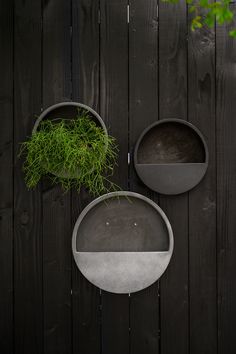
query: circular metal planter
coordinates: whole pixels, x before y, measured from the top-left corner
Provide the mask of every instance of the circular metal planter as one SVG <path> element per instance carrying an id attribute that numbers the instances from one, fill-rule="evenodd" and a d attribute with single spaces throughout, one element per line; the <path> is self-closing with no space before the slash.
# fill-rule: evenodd
<path id="1" fill-rule="evenodd" d="M 145 185 L 156 192 L 169 195 L 174 195 L 183 193 L 195 187 L 202 179 L 207 171 L 209 156 L 207 144 L 201 132 L 193 125 L 186 121 L 178 119 L 165 119 L 156 122 L 143 131 L 136 144 L 134 154 L 134 161 L 136 172 Z"/>
<path id="2" fill-rule="evenodd" d="M 167 267 L 172 255 L 174 242 L 171 226 L 165 214 L 158 205 L 146 197 L 133 192 L 120 191 L 106 194 L 96 199 L 85 208 L 80 215 L 74 227 L 72 242 L 72 248 L 75 261 L 82 274 L 92 283 L 102 289 L 114 293 L 132 293 L 143 289 L 149 286 L 153 283 L 163 274 Z"/>
<path id="3" fill-rule="evenodd" d="M 60 121 L 61 119 L 66 120 L 70 120 L 76 117 L 78 113 L 78 109 L 83 109 L 89 112 L 89 117 L 99 126 L 103 129 L 104 133 L 108 136 L 107 128 L 106 128 L 105 124 L 99 114 L 94 110 L 90 107 L 84 104 L 75 102 L 71 102 L 63 102 L 55 104 L 45 109 L 37 119 L 34 125 L 32 133 L 33 134 L 38 130 L 41 122 L 44 119 L 55 121 L 57 120 Z M 78 176 L 79 172 L 79 168 L 73 177 L 66 171 L 48 171 L 57 176 L 65 178 L 72 178 Z M 107 149 L 107 145 L 105 145 L 103 149 Z"/>

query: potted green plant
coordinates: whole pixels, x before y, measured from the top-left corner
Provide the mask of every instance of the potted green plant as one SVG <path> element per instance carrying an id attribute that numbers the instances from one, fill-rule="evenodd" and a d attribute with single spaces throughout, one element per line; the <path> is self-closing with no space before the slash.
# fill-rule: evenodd
<path id="1" fill-rule="evenodd" d="M 20 155 L 24 155 L 25 159 L 23 166 L 27 188 L 34 188 L 45 175 L 49 176 L 53 184 L 60 183 L 66 191 L 74 187 L 79 191 L 82 185 L 86 187 L 92 195 L 99 195 L 117 188 L 108 178 L 112 175 L 117 155 L 117 146 L 114 138 L 108 135 L 105 125 L 100 116 L 93 110 L 89 107 L 79 103 L 71 102 L 65 102 L 50 107 L 42 113 L 35 123 L 31 137 L 21 145 Z"/>

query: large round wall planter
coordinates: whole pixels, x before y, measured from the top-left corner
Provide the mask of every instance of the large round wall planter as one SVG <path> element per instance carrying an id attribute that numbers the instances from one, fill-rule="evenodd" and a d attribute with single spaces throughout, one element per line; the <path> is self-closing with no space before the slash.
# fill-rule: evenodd
<path id="1" fill-rule="evenodd" d="M 209 157 L 207 145 L 203 136 L 199 130 L 193 125 L 186 121 L 178 119 L 164 119 L 156 122 L 143 131 L 136 144 L 134 154 L 134 161 L 136 172 L 145 185 L 156 192 L 169 195 L 174 195 L 186 192 L 194 187 L 201 181 L 205 174 L 208 166 L 208 161 Z"/>
<path id="2" fill-rule="evenodd" d="M 63 102 L 55 104 L 45 109 L 37 119 L 34 125 L 32 133 L 34 134 L 40 128 L 40 124 L 42 120 L 51 120 L 55 122 L 55 124 L 61 120 L 70 120 L 76 117 L 78 113 L 78 109 L 83 109 L 89 113 L 89 118 L 95 122 L 99 126 L 103 129 L 104 133 L 108 136 L 108 133 L 105 124 L 99 114 L 94 110 L 90 107 L 86 105 L 81 103 L 73 102 L 67 101 L 69 102 Z M 65 178 L 73 178 L 79 174 L 79 168 L 74 176 L 70 175 L 67 171 L 47 171 L 54 175 Z M 107 145 L 105 145 L 103 149 L 107 149 Z"/>
<path id="3" fill-rule="evenodd" d="M 106 194 L 96 199 L 85 208 L 80 215 L 74 227 L 72 242 L 72 248 L 75 261 L 82 274 L 92 283 L 102 289 L 114 293 L 131 293 L 144 289 L 156 281 L 163 273 L 167 267 L 171 258 L 173 250 L 173 235 L 171 226 L 166 216 L 159 206 L 149 199 L 139 194 L 132 192 L 119 191 Z"/>

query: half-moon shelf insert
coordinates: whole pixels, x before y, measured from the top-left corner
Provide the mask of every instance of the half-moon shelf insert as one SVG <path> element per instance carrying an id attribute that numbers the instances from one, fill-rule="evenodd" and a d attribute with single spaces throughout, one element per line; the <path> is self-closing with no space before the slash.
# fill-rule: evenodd
<path id="1" fill-rule="evenodd" d="M 115 293 L 129 293 L 141 290 L 155 282 L 162 274 L 165 270 L 170 260 L 173 249 L 173 236 L 170 224 L 164 213 L 159 206 L 149 199 L 137 193 L 120 191 L 107 194 L 98 198 L 88 205 L 79 216 L 74 229 L 72 243 L 73 254 L 78 267 L 85 277 L 96 286 L 104 290 Z"/>
<path id="2" fill-rule="evenodd" d="M 203 136 L 197 128 L 188 122 L 178 119 L 164 119 L 156 122 L 144 130 L 137 142 L 135 147 L 134 158 L 135 167 L 138 175 L 143 182 L 151 189 L 162 194 L 178 194 L 183 193 L 191 189 L 197 185 L 205 175 L 208 165 L 208 150 L 207 145 Z"/>

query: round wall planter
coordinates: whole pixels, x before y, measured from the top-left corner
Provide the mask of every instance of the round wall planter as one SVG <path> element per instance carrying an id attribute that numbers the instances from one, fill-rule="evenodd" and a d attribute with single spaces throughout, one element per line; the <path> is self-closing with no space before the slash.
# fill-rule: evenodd
<path id="1" fill-rule="evenodd" d="M 208 161 L 209 157 L 207 145 L 203 136 L 199 130 L 193 125 L 186 121 L 178 119 L 164 119 L 156 122 L 143 131 L 136 144 L 134 154 L 134 162 L 137 173 L 143 183 L 153 190 L 159 193 L 173 195 L 183 193 L 193 188 L 201 181 L 205 174 L 208 166 Z"/>
<path id="2" fill-rule="evenodd" d="M 105 124 L 102 119 L 98 113 L 88 106 L 80 103 L 74 102 L 62 102 L 53 105 L 44 110 L 35 122 L 32 133 L 34 134 L 40 127 L 41 120 L 47 119 L 45 120 L 60 121 L 61 119 L 66 120 L 70 120 L 76 117 L 78 113 L 78 109 L 83 109 L 89 112 L 89 117 L 99 126 L 103 129 L 105 134 L 108 136 L 108 133 Z M 67 171 L 47 171 L 59 177 L 68 178 L 73 178 L 79 174 L 79 168 L 75 176 L 72 176 L 67 173 Z M 104 146 L 104 149 L 107 149 L 107 146 Z"/>
<path id="3" fill-rule="evenodd" d="M 144 289 L 153 283 L 163 274 L 169 263 L 173 250 L 173 235 L 171 226 L 166 216 L 159 206 L 149 199 L 139 194 L 132 192 L 121 191 L 106 194 L 96 199 L 85 208 L 80 215 L 74 227 L 72 242 L 72 248 L 75 261 L 82 274 L 92 283 L 98 287 L 104 290 L 115 293 L 131 293 Z"/>

